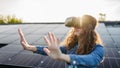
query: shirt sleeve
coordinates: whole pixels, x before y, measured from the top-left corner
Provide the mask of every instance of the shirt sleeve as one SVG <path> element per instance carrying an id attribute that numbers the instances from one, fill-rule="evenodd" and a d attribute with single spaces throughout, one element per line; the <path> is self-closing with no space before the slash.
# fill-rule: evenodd
<path id="1" fill-rule="evenodd" d="M 45 55 L 48 55 L 44 52 L 43 48 L 48 48 L 45 46 L 36 46 L 37 49 L 34 53 Z"/>
<path id="2" fill-rule="evenodd" d="M 67 52 L 66 47 L 65 46 L 61 46 L 60 49 L 62 52 L 62 53 L 66 54 Z"/>
<path id="3" fill-rule="evenodd" d="M 47 46 L 36 46 L 37 50 L 38 51 L 33 52 L 35 53 L 44 55 L 48 55 L 44 52 L 43 48 L 47 48 Z M 63 46 L 61 46 L 60 49 L 62 52 L 62 53 L 66 54 L 66 52 L 67 52 L 65 47 Z"/>
<path id="4" fill-rule="evenodd" d="M 104 54 L 104 50 L 102 46 L 97 46 L 90 54 L 84 55 L 83 55 L 69 54 L 70 58 L 70 64 L 73 65 L 79 65 L 92 66 L 96 66 L 102 61 Z"/>

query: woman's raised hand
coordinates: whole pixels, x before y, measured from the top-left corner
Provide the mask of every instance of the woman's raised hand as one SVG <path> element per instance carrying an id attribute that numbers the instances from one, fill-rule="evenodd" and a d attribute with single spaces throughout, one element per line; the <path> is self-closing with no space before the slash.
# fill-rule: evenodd
<path id="1" fill-rule="evenodd" d="M 60 49 L 59 48 L 59 43 L 60 43 L 58 39 L 56 38 L 54 34 L 49 32 L 48 35 L 49 39 L 45 36 L 44 35 L 44 40 L 45 40 L 48 46 L 48 48 L 44 48 L 44 50 L 47 54 L 49 56 L 54 59 L 59 59 L 60 58 L 62 54 Z"/>
<path id="2" fill-rule="evenodd" d="M 21 29 L 19 27 L 18 31 L 20 36 L 21 41 L 20 42 L 24 49 L 27 50 L 27 48 L 29 45 L 27 42 Z"/>

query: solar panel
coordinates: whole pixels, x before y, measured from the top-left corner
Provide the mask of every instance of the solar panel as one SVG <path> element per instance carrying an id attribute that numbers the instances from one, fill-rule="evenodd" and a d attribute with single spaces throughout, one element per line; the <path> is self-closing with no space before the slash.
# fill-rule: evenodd
<path id="1" fill-rule="evenodd" d="M 6 61 L 10 59 L 9 58 L 15 55 L 17 53 L 0 53 L 0 64 L 2 64 Z"/>
<path id="2" fill-rule="evenodd" d="M 51 57 L 41 55 L 33 54 L 34 55 L 28 54 L 17 54 L 16 56 L 8 57 L 10 58 L 3 63 L 5 65 L 17 66 L 22 67 L 37 67 L 50 68 L 65 68 L 65 66 L 67 66 L 65 62 L 60 61 L 56 61 L 56 60 L 49 58 Z"/>
<path id="3" fill-rule="evenodd" d="M 0 48 L 0 68 L 6 67 L 9 68 L 24 68 L 22 67 L 29 68 L 67 68 L 67 66 L 66 62 L 60 61 L 55 60 L 50 58 L 51 57 L 41 55 L 39 54 L 33 54 L 33 53 L 29 51 L 23 50 L 23 48 L 20 44 L 20 41 L 19 36 L 17 32 L 17 30 L 19 27 L 22 28 L 23 32 L 24 32 L 25 36 L 29 43 L 35 45 L 35 46 L 40 45 L 46 45 L 46 44 L 42 36 L 46 35 L 49 31 L 50 31 L 54 32 L 56 36 L 60 37 L 61 40 L 65 38 L 66 35 L 69 30 L 69 28 L 66 28 L 64 25 L 64 24 L 31 24 L 27 24 L 23 25 L 0 25 L 0 29 L 3 29 L 0 32 L 0 43 L 9 44 L 5 46 Z M 120 68 L 120 27 L 117 26 L 116 28 L 115 26 L 107 27 L 104 23 L 100 23 L 100 24 L 96 30 L 100 35 L 102 39 L 104 44 L 105 54 L 105 58 L 103 62 L 97 67 L 99 68 Z M 13 30 L 13 32 L 9 31 L 12 30 Z"/>
<path id="4" fill-rule="evenodd" d="M 115 42 L 118 48 L 119 46 L 120 48 L 120 35 L 117 35 L 113 36 L 112 34 L 112 37 Z"/>
<path id="5" fill-rule="evenodd" d="M 107 29 L 111 35 L 120 35 L 120 28 L 118 27 L 116 27 L 112 28 L 114 27 L 110 28 L 108 27 Z"/>

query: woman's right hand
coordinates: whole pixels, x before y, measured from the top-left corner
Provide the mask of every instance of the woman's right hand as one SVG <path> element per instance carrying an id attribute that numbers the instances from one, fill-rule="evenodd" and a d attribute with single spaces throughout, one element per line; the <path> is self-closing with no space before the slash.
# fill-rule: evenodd
<path id="1" fill-rule="evenodd" d="M 20 42 L 24 49 L 27 50 L 32 51 L 36 51 L 38 49 L 36 47 L 28 44 L 27 42 L 21 29 L 19 27 L 18 32 L 20 36 L 21 41 Z"/>
<path id="2" fill-rule="evenodd" d="M 20 42 L 24 49 L 27 50 L 28 47 L 30 46 L 27 42 L 21 29 L 19 27 L 18 31 L 20 36 L 21 41 Z"/>

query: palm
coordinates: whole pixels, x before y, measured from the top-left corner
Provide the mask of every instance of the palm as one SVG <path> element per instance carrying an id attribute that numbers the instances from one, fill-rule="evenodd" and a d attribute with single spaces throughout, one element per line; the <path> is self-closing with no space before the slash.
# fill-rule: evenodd
<path id="1" fill-rule="evenodd" d="M 21 41 L 20 41 L 24 49 L 28 49 L 27 48 L 29 45 L 27 42 L 21 29 L 18 29 L 19 34 L 21 39 Z"/>
<path id="2" fill-rule="evenodd" d="M 44 48 L 44 50 L 48 55 L 49 56 L 54 59 L 58 59 L 58 56 L 59 58 L 61 54 L 62 54 L 60 50 L 58 44 L 59 46 L 59 42 L 55 36 L 51 33 L 48 34 L 50 40 L 47 40 L 49 39 L 45 36 L 44 38 L 48 46 L 48 48 Z"/>

